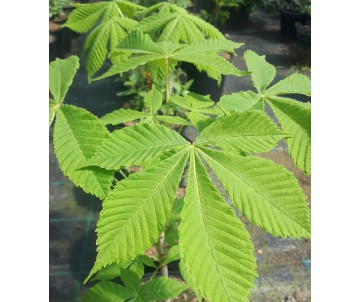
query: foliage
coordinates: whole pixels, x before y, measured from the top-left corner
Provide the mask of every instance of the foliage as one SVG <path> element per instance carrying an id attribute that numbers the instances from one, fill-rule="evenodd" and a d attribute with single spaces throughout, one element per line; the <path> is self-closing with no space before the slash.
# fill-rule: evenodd
<path id="1" fill-rule="evenodd" d="M 247 12 L 253 11 L 257 4 L 257 0 L 256 1 L 252 0 L 212 0 L 214 7 L 212 11 L 200 10 L 200 14 L 203 18 L 209 22 L 214 24 L 215 26 L 220 25 L 224 25 L 230 17 L 230 13 L 229 9 L 243 10 Z"/>
<path id="2" fill-rule="evenodd" d="M 79 33 L 85 33 L 91 31 L 84 45 L 84 50 L 87 54 L 86 69 L 87 69 L 89 81 L 94 74 L 98 71 L 105 61 L 108 54 L 137 24 L 136 20 L 131 19 L 137 11 L 144 8 L 126 0 L 112 0 L 114 1 L 92 3 L 88 4 L 76 4 L 76 9 L 70 13 L 67 22 L 63 25 Z"/>
<path id="3" fill-rule="evenodd" d="M 151 89 L 143 96 L 144 110 L 120 109 L 99 118 L 84 109 L 63 103 L 66 93 L 79 66 L 76 56 L 63 60 L 58 59 L 50 64 L 50 90 L 52 97 L 49 102 L 50 122 L 54 119 L 54 148 L 61 170 L 78 186 L 102 199 L 102 209 L 97 226 L 97 256 L 94 266 L 86 280 L 100 281 L 85 294 L 84 301 L 146 301 L 170 299 L 190 286 L 197 295 L 213 302 L 247 301 L 257 275 L 253 244 L 244 224 L 235 213 L 234 207 L 248 220 L 274 236 L 297 238 L 310 237 L 310 215 L 305 196 L 296 178 L 284 167 L 256 155 L 271 150 L 281 139 L 285 139 L 295 164 L 306 173 L 310 175 L 310 104 L 297 102 L 290 96 L 294 94 L 310 95 L 310 80 L 303 75 L 294 74 L 271 86 L 277 70 L 262 57 L 251 51 L 246 51 L 244 55 L 248 71 L 240 71 L 218 54 L 222 51 L 233 52 L 242 45 L 222 38 L 213 38 L 203 35 L 185 44 L 180 42 L 183 33 L 187 32 L 186 26 L 178 29 L 179 35 L 172 41 L 158 39 L 168 30 L 166 22 L 153 31 L 146 26 L 150 35 L 142 32 L 141 21 L 139 27 L 133 30 L 114 47 L 110 55 L 113 65 L 98 80 L 143 67 L 154 77 Z M 244 91 L 224 96 L 216 105 L 209 97 L 192 93 L 172 96 L 171 75 L 177 63 L 183 61 L 191 63 L 211 77 L 221 81 L 221 75 L 251 76 L 255 91 Z M 167 278 L 167 264 L 180 259 L 180 271 L 187 284 Z M 191 125 L 197 128 L 200 135 L 191 143 L 179 133 L 183 125 Z M 139 170 L 118 182 L 113 176 L 116 171 L 137 166 Z M 209 174 L 214 173 L 230 198 L 232 206 L 228 204 Z M 161 3 L 150 11 L 161 17 L 163 8 L 171 13 L 173 5 Z M 184 118 L 171 115 L 170 104 L 188 112 Z M 186 195 L 183 199 L 176 199 L 178 188 L 187 179 Z M 280 127 L 266 114 L 265 103 L 269 105 L 278 119 Z M 144 278 L 144 265 L 155 269 L 150 279 Z M 111 132 L 105 126 L 110 124 L 122 127 Z M 158 84 L 165 79 L 165 90 Z M 123 124 L 130 121 L 135 122 L 131 127 Z M 163 277 L 156 277 L 159 270 Z M 165 103 L 165 111 L 160 110 Z"/>
<path id="4" fill-rule="evenodd" d="M 260 2 L 261 6 L 265 8 L 268 11 L 279 11 L 283 10 L 298 13 L 305 13 L 310 14 L 311 12 L 311 0 L 260 0 Z"/>
<path id="5" fill-rule="evenodd" d="M 54 19 L 55 17 L 63 15 L 64 11 L 64 8 L 69 6 L 71 2 L 71 0 L 49 0 L 49 19 Z"/>

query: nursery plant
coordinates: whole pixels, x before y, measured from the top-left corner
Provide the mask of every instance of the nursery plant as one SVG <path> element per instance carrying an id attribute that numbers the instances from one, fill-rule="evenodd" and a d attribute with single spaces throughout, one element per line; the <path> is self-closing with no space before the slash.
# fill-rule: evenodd
<path id="1" fill-rule="evenodd" d="M 294 175 L 284 167 L 258 155 L 274 148 L 284 138 L 294 162 L 305 174 L 310 174 L 310 104 L 295 101 L 288 95 L 301 94 L 310 96 L 310 80 L 304 75 L 294 74 L 272 85 L 277 70 L 261 56 L 250 50 L 245 52 L 244 57 L 248 70 L 240 71 L 219 54 L 224 51 L 236 54 L 235 50 L 243 45 L 212 34 L 212 26 L 172 5 L 163 3 L 146 10 L 151 13 L 112 48 L 110 55 L 112 66 L 104 74 L 92 80 L 99 80 L 142 67 L 152 74 L 153 84 L 149 92 L 145 93 L 143 110 L 119 109 L 100 118 L 85 109 L 64 103 L 67 91 L 79 66 L 79 60 L 75 55 L 63 60 L 58 59 L 50 64 L 50 125 L 55 121 L 53 128 L 54 150 L 61 170 L 77 186 L 102 200 L 102 209 L 97 226 L 97 259 L 85 282 L 100 280 L 84 297 L 84 302 L 101 301 L 147 301 L 171 299 L 190 287 L 198 296 L 212 302 L 235 301 L 247 301 L 257 276 L 254 249 L 250 236 L 235 210 L 248 220 L 276 237 L 310 238 L 310 214 L 305 195 Z M 189 62 L 219 82 L 222 75 L 250 76 L 254 85 L 254 91 L 245 91 L 223 96 L 217 104 L 207 96 L 190 93 L 184 96 L 172 96 L 171 75 L 175 67 L 182 62 Z M 168 277 L 167 264 L 179 258 L 181 275 L 185 282 Z M 195 127 L 199 133 L 195 140 L 189 141 L 181 132 L 183 126 Z M 170 104 L 186 110 L 188 114 L 184 117 L 170 115 Z M 231 201 L 230 205 L 213 181 L 214 174 L 219 179 Z M 116 173 L 136 166 L 138 171 L 124 175 L 120 181 Z M 278 119 L 278 125 L 265 112 L 265 104 L 269 105 Z M 166 20 L 163 9 L 175 14 L 182 13 L 184 17 Z M 180 184 L 187 187 L 184 199 L 177 199 L 176 195 Z M 154 272 L 150 278 L 144 277 L 144 266 L 153 268 Z M 190 37 L 188 29 L 197 27 L 199 35 Z M 166 84 L 165 91 L 161 90 L 158 83 L 163 78 Z M 111 131 L 106 127 L 117 124 L 117 130 Z M 165 113 L 158 110 L 165 104 Z M 134 121 L 132 126 L 124 125 L 130 121 Z"/>

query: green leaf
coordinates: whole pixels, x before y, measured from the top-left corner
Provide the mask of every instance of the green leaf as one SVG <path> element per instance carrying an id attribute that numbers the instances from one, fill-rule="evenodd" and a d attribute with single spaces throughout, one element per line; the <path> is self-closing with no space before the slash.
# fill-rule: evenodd
<path id="1" fill-rule="evenodd" d="M 203 53 L 192 53 L 191 49 L 190 49 L 185 46 L 180 54 L 175 53 L 171 55 L 174 60 L 188 62 L 194 64 L 199 71 L 205 71 L 209 77 L 215 79 L 220 85 L 221 81 L 221 75 L 228 75 L 243 76 L 247 74 L 242 71 L 238 70 L 233 64 L 228 61 L 223 57 L 213 52 L 204 51 Z"/>
<path id="2" fill-rule="evenodd" d="M 184 199 L 182 198 L 178 199 L 177 198 L 174 202 L 173 209 L 172 207 L 170 218 L 170 222 L 180 221 L 181 219 L 181 212 L 184 205 Z"/>
<path id="3" fill-rule="evenodd" d="M 294 175 L 283 167 L 274 163 L 269 160 L 252 156 L 239 157 L 229 153 L 212 150 L 205 148 L 201 148 L 201 154 L 224 186 L 234 204 L 246 218 L 266 231 L 275 236 L 298 238 L 305 237 L 310 237 L 310 218 L 305 196 Z"/>
<path id="4" fill-rule="evenodd" d="M 71 56 L 66 59 L 60 59 L 58 58 L 54 61 L 50 63 L 49 68 L 49 87 L 50 91 L 53 96 L 55 103 L 62 103 L 69 88 L 73 81 L 73 79 L 79 66 L 79 58 L 76 56 Z"/>
<path id="5" fill-rule="evenodd" d="M 205 96 L 190 92 L 188 95 L 184 96 L 173 96 L 170 101 L 182 108 L 183 108 L 187 109 L 191 111 L 197 111 L 202 112 L 201 108 L 202 109 L 207 109 L 215 104 L 210 98 L 209 96 Z"/>
<path id="6" fill-rule="evenodd" d="M 101 118 L 102 122 L 106 125 L 116 125 L 127 122 L 136 120 L 144 117 L 148 117 L 150 115 L 146 113 L 130 109 L 119 109 L 107 114 Z"/>
<path id="7" fill-rule="evenodd" d="M 118 284 L 108 281 L 101 281 L 94 286 L 88 290 L 86 294 L 81 301 L 84 302 L 123 302 L 137 294 L 132 290 L 124 287 Z"/>
<path id="8" fill-rule="evenodd" d="M 115 75 L 120 74 L 146 64 L 150 62 L 155 61 L 162 58 L 162 55 L 158 55 L 148 54 L 149 55 L 144 55 L 132 57 L 123 62 L 115 64 L 105 73 L 102 75 L 93 79 L 94 81 L 109 77 Z"/>
<path id="9" fill-rule="evenodd" d="M 190 112 L 188 115 L 189 120 L 191 121 L 193 125 L 197 128 L 199 132 L 203 131 L 204 129 L 214 122 L 215 122 L 215 119 L 201 113 L 197 112 Z"/>
<path id="10" fill-rule="evenodd" d="M 98 71 L 103 64 L 109 52 L 111 52 L 119 42 L 121 40 L 126 37 L 127 33 L 133 29 L 137 25 L 136 21 L 126 18 L 113 18 L 96 27 L 90 34 L 87 39 L 84 46 L 84 50 L 88 55 L 86 63 L 86 67 L 88 74 L 89 81 L 93 75 Z"/>
<path id="11" fill-rule="evenodd" d="M 153 76 L 165 75 L 166 71 L 166 65 L 174 68 L 178 60 L 194 64 L 200 71 L 204 70 L 211 77 L 221 82 L 221 74 L 231 74 L 241 76 L 247 74 L 239 70 L 224 58 L 217 54 L 221 50 L 219 45 L 215 46 L 216 43 L 204 42 L 197 44 L 205 51 L 194 53 L 194 47 L 190 45 L 175 44 L 170 42 L 165 41 L 156 43 L 152 41 L 150 37 L 144 34 L 139 30 L 135 30 L 124 39 L 119 45 L 116 51 L 111 54 L 112 60 L 117 62 L 116 56 L 123 56 L 125 53 L 133 55 L 124 62 L 116 63 L 108 72 L 96 79 L 104 78 L 119 73 L 125 72 L 138 66 L 147 64 L 152 72 Z M 240 45 L 236 43 L 228 43 L 224 42 L 225 48 L 230 50 L 230 48 Z"/>
<path id="12" fill-rule="evenodd" d="M 180 259 L 180 249 L 179 245 L 175 245 L 170 248 L 168 253 L 165 259 L 162 263 L 162 265 L 166 265 L 172 262 Z"/>
<path id="13" fill-rule="evenodd" d="M 309 96 L 311 95 L 311 84 L 310 80 L 307 76 L 300 74 L 296 74 L 296 73 L 291 75 L 280 81 L 268 89 L 265 93 L 268 96 L 274 95 L 289 94 L 301 94 Z"/>
<path id="14" fill-rule="evenodd" d="M 85 4 L 77 5 L 77 7 L 70 13 L 64 26 L 69 28 L 79 33 L 85 33 L 92 29 L 96 25 L 98 21 L 104 14 L 108 7 L 112 5 L 110 2 L 98 2 L 100 3 Z"/>
<path id="15" fill-rule="evenodd" d="M 149 267 L 156 268 L 157 266 L 155 265 L 153 260 L 149 257 L 145 255 L 141 255 L 137 257 L 141 260 L 144 265 Z"/>
<path id="16" fill-rule="evenodd" d="M 51 126 L 52 122 L 53 121 L 55 117 L 56 111 L 59 107 L 59 103 L 58 105 L 54 100 L 50 99 L 49 100 L 49 127 Z"/>
<path id="17" fill-rule="evenodd" d="M 182 214 L 183 219 L 179 227 L 180 237 L 180 252 L 185 265 L 197 288 L 201 290 L 206 298 L 214 302 L 226 302 L 230 301 L 247 302 L 251 290 L 254 286 L 254 280 L 257 275 L 255 269 L 256 265 L 253 253 L 254 248 L 249 235 L 243 224 L 236 216 L 235 212 L 226 202 L 212 182 L 198 155 L 193 152 L 190 163 L 187 193 Z"/>
<path id="18" fill-rule="evenodd" d="M 251 109 L 255 109 L 261 98 L 259 95 L 251 91 L 241 91 L 243 92 L 235 93 L 221 97 L 218 106 L 220 106 L 224 109 L 230 111 L 239 111 L 237 112 L 245 111 Z"/>
<path id="19" fill-rule="evenodd" d="M 252 72 L 251 75 L 252 80 L 255 87 L 260 94 L 263 94 L 266 88 L 274 79 L 276 74 L 276 70 L 274 66 L 265 61 L 265 55 L 261 56 L 257 55 L 255 52 L 248 50 L 244 54 L 244 58 L 249 71 Z"/>
<path id="20" fill-rule="evenodd" d="M 245 151 L 251 153 L 259 153 L 271 150 L 275 146 L 277 142 L 285 136 L 282 132 L 264 112 L 250 110 L 252 111 L 236 112 L 219 119 L 218 119 L 203 130 L 197 139 L 196 142 L 203 145 L 210 145 L 228 149 Z"/>
<path id="21" fill-rule="evenodd" d="M 159 110 L 162 104 L 162 93 L 156 89 L 155 85 L 153 85 L 151 90 L 147 93 L 144 99 L 144 104 L 146 108 L 148 108 L 151 115 L 155 115 L 158 110 Z"/>
<path id="22" fill-rule="evenodd" d="M 139 13 L 145 10 L 146 8 L 142 6 L 131 2 L 126 0 L 115 0 L 115 2 L 117 5 L 121 10 L 123 14 L 129 17 L 134 17 L 136 13 Z"/>
<path id="23" fill-rule="evenodd" d="M 60 168 L 67 177 L 77 186 L 82 187 L 85 192 L 93 194 L 101 199 L 105 198 L 110 189 L 113 173 L 112 171 L 107 171 L 98 167 L 85 168 L 80 170 L 77 169 L 80 163 L 89 159 L 93 156 L 96 150 L 104 140 L 108 138 L 109 134 L 104 125 L 98 118 L 87 111 L 70 105 L 63 105 L 58 110 L 54 130 L 54 142 L 55 154 L 58 160 Z"/>
<path id="24" fill-rule="evenodd" d="M 157 114 L 156 119 L 161 121 L 164 122 L 171 124 L 182 125 L 192 125 L 191 123 L 185 120 L 185 119 L 178 116 L 172 116 L 158 115 Z"/>
<path id="25" fill-rule="evenodd" d="M 133 259 L 151 247 L 158 239 L 160 234 L 165 228 L 176 193 L 188 155 L 187 148 L 165 160 L 160 162 L 158 165 L 147 170 L 132 174 L 126 179 L 119 182 L 103 203 L 103 207 L 97 227 L 98 239 L 97 238 L 98 252 L 96 262 L 85 282 L 96 272 L 103 267 L 113 263 L 124 262 Z"/>
<path id="26" fill-rule="evenodd" d="M 177 296 L 186 289 L 189 287 L 186 284 L 175 281 L 175 280 L 163 277 L 158 277 L 158 278 L 151 280 L 149 283 L 145 284 L 141 292 L 141 295 L 149 299 L 154 300 L 163 300 L 173 298 Z"/>
<path id="27" fill-rule="evenodd" d="M 245 44 L 241 43 L 237 43 L 226 39 L 212 39 L 208 40 L 201 40 L 195 41 L 192 43 L 182 48 L 177 51 L 177 55 L 186 55 L 191 52 L 191 53 L 196 54 L 202 54 L 205 52 L 219 52 L 224 51 L 232 53 L 235 53 L 234 49 L 240 48 L 240 47 Z"/>
<path id="28" fill-rule="evenodd" d="M 309 107 L 308 108 L 301 103 L 290 99 L 275 97 L 266 99 L 281 124 L 284 131 L 293 135 L 285 139 L 289 148 L 289 152 L 296 165 L 307 174 L 311 175 L 311 111 Z"/>
<path id="29" fill-rule="evenodd" d="M 129 269 L 121 269 L 120 275 L 121 279 L 127 288 L 131 289 L 137 292 L 139 292 L 141 288 L 140 280 L 141 280 L 142 275 L 140 276 L 134 271 L 133 271 Z"/>
<path id="30" fill-rule="evenodd" d="M 102 280 L 111 280 L 120 276 L 121 266 L 118 264 L 112 264 L 98 271 L 95 276 L 91 279 L 91 281 Z"/>
<path id="31" fill-rule="evenodd" d="M 219 30 L 212 25 L 195 16 L 190 14 L 185 10 L 176 8 L 173 6 L 171 11 L 164 11 L 143 19 L 139 25 L 140 29 L 148 33 L 160 33 L 159 41 L 169 41 L 175 43 L 183 42 L 188 44 L 191 43 L 208 38 L 213 39 L 224 39 L 224 37 Z"/>
<path id="32" fill-rule="evenodd" d="M 145 161 L 149 160 L 153 157 L 173 148 L 179 146 L 184 146 L 189 144 L 180 134 L 164 126 L 147 124 L 138 124 L 131 127 L 126 127 L 122 129 L 114 131 L 107 140 L 104 141 L 95 154 L 86 164 L 87 166 L 92 165 L 98 166 L 110 170 L 117 170 L 124 166 L 138 165 Z"/>
<path id="33" fill-rule="evenodd" d="M 182 276 L 185 281 L 189 286 L 195 294 L 198 300 L 198 301 L 202 301 L 202 298 L 203 296 L 201 292 L 195 285 L 195 284 L 190 275 L 188 269 L 185 265 L 183 261 L 184 260 L 181 260 L 179 266 L 180 271 Z"/>

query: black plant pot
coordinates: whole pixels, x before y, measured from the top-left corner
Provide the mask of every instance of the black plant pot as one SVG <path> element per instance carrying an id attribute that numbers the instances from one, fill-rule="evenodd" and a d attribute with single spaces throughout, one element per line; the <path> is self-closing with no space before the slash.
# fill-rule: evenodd
<path id="1" fill-rule="evenodd" d="M 281 19 L 280 27 L 281 33 L 285 36 L 286 36 L 290 38 L 296 38 L 296 36 L 297 32 L 295 23 L 299 23 L 304 24 L 310 20 L 310 16 L 308 14 L 304 13 L 300 13 L 288 11 L 284 10 L 280 12 L 280 21 Z"/>
<path id="2" fill-rule="evenodd" d="M 194 81 L 189 90 L 198 94 L 206 95 L 210 94 L 211 99 L 217 103 L 222 95 L 224 83 L 224 75 L 222 78 L 221 85 L 219 86 L 216 80 L 209 78 L 205 72 L 200 72 L 194 65 L 189 63 L 183 62 L 181 64 L 181 68 L 188 76 L 188 80 L 193 79 Z"/>
<path id="3" fill-rule="evenodd" d="M 250 13 L 248 9 L 245 7 L 231 7 L 227 9 L 229 12 L 229 19 L 225 22 L 225 26 L 223 27 L 230 29 L 242 28 L 248 24 L 249 20 Z"/>
<path id="4" fill-rule="evenodd" d="M 297 39 L 296 54 L 296 59 L 298 64 L 301 65 L 311 66 L 311 32 L 310 25 L 302 25 L 298 23 L 299 24 L 296 24 L 297 33 L 296 37 Z"/>

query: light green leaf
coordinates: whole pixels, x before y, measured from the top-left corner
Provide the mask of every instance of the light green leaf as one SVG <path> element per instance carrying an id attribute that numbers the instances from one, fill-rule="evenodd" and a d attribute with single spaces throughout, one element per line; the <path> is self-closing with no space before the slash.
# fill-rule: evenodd
<path id="1" fill-rule="evenodd" d="M 193 15 L 189 14 L 186 10 L 168 6 L 172 10 L 164 10 L 158 14 L 153 15 L 142 20 L 139 25 L 144 32 L 153 33 L 160 33 L 159 41 L 169 41 L 175 43 L 183 42 L 188 44 L 193 43 L 201 39 L 203 40 L 207 38 L 212 39 L 224 39 L 224 37 L 219 30 L 212 25 Z"/>
<path id="2" fill-rule="evenodd" d="M 137 25 L 136 21 L 126 18 L 113 18 L 105 22 L 104 22 L 98 26 L 91 32 L 86 41 L 84 45 L 84 51 L 88 53 L 88 56 L 86 62 L 86 67 L 88 74 L 89 81 L 100 68 L 103 64 L 109 52 L 111 52 L 119 42 L 121 40 L 126 37 L 127 33 L 131 30 Z"/>
<path id="3" fill-rule="evenodd" d="M 178 55 L 186 55 L 191 52 L 191 53 L 196 54 L 202 54 L 202 53 L 211 51 L 212 52 L 218 52 L 225 51 L 231 53 L 235 53 L 234 49 L 240 48 L 240 47 L 245 44 L 241 43 L 237 43 L 226 39 L 212 39 L 208 40 L 198 40 L 180 49 L 175 53 Z"/>
<path id="4" fill-rule="evenodd" d="M 272 98 L 266 98 L 269 104 L 281 124 L 284 131 L 293 135 L 285 139 L 289 148 L 289 152 L 296 165 L 307 174 L 311 175 L 311 110 L 301 103 L 290 99 L 274 97 Z"/>
<path id="5" fill-rule="evenodd" d="M 137 257 L 141 260 L 144 265 L 149 267 L 156 268 L 157 266 L 155 265 L 153 260 L 149 257 L 145 255 L 141 255 Z"/>
<path id="6" fill-rule="evenodd" d="M 179 55 L 175 52 L 172 56 L 172 58 L 178 61 L 182 61 L 187 62 L 194 64 L 199 71 L 205 71 L 210 78 L 216 79 L 219 85 L 221 82 L 221 75 L 228 75 L 243 76 L 247 74 L 242 71 L 238 70 L 234 65 L 221 56 L 213 52 L 209 52 L 205 51 L 199 55 L 198 53 L 194 54 L 185 46 L 182 51 Z M 188 50 L 186 54 L 184 50 Z"/>
<path id="7" fill-rule="evenodd" d="M 157 115 L 156 118 L 157 119 L 163 122 L 170 123 L 168 124 L 185 125 L 192 125 L 191 123 L 185 120 L 185 119 L 178 116 L 171 116 Z"/>
<path id="8" fill-rule="evenodd" d="M 139 292 L 141 288 L 140 279 L 141 281 L 142 274 L 140 277 L 135 271 L 128 269 L 121 269 L 120 275 L 121 279 L 127 288 L 131 289 L 137 292 Z"/>
<path id="9" fill-rule="evenodd" d="M 134 17 L 136 13 L 139 13 L 145 10 L 146 8 L 142 6 L 131 2 L 132 1 L 124 0 L 115 0 L 115 2 L 122 12 L 125 15 L 129 17 Z"/>
<path id="10" fill-rule="evenodd" d="M 226 202 L 212 182 L 198 155 L 193 151 L 190 163 L 187 193 L 182 214 L 183 218 L 179 228 L 180 236 L 180 253 L 192 279 L 207 299 L 213 302 L 247 302 L 251 290 L 254 286 L 254 280 L 257 275 L 255 269 L 255 258 L 253 254 L 254 248 L 249 235 L 243 224 L 236 216 L 234 211 Z"/>
<path id="11" fill-rule="evenodd" d="M 54 100 L 50 99 L 49 100 L 49 127 L 51 126 L 52 122 L 55 117 L 56 111 L 59 107 L 59 103 L 58 105 Z"/>
<path id="12" fill-rule="evenodd" d="M 251 76 L 254 86 L 260 94 L 263 94 L 266 88 L 274 79 L 276 74 L 276 70 L 274 66 L 265 61 L 265 56 L 260 56 L 253 51 L 247 50 L 244 54 L 244 58 L 246 62 L 248 69 L 251 73 Z"/>
<path id="13" fill-rule="evenodd" d="M 148 108 L 151 115 L 155 115 L 156 113 L 160 108 L 162 104 L 162 93 L 156 89 L 155 85 L 153 85 L 151 90 L 145 95 L 144 102 L 145 107 Z"/>
<path id="14" fill-rule="evenodd" d="M 107 140 L 104 141 L 90 161 L 86 162 L 86 166 L 91 165 L 99 166 L 109 170 L 117 170 L 124 166 L 138 165 L 147 160 L 166 151 L 178 146 L 184 146 L 189 144 L 180 134 L 162 125 L 138 124 L 131 127 L 127 127 L 114 131 Z"/>
<path id="15" fill-rule="evenodd" d="M 132 174 L 126 179 L 119 182 L 103 203 L 103 207 L 97 227 L 98 239 L 97 238 L 98 252 L 96 262 L 85 282 L 95 273 L 103 267 L 113 263 L 124 262 L 133 259 L 147 250 L 158 240 L 160 234 L 165 228 L 182 174 L 188 157 L 188 150 L 183 150 L 161 162 L 156 166 L 140 172 Z"/>
<path id="16" fill-rule="evenodd" d="M 218 119 L 203 130 L 197 139 L 196 142 L 203 145 L 210 145 L 228 149 L 245 151 L 251 153 L 259 153 L 271 150 L 275 146 L 277 142 L 285 136 L 282 132 L 264 112 L 250 110 L 252 111 L 236 112 L 219 119 Z"/>
<path id="17" fill-rule="evenodd" d="M 102 280 L 111 280 L 120 276 L 121 268 L 121 266 L 120 265 L 115 263 L 105 267 L 98 271 L 95 276 L 91 279 L 91 281 Z"/>
<path id="18" fill-rule="evenodd" d="M 195 284 L 190 275 L 188 269 L 185 265 L 183 261 L 184 260 L 181 260 L 179 266 L 180 271 L 182 276 L 185 281 L 189 286 L 195 294 L 198 300 L 198 301 L 202 301 L 202 298 L 203 296 L 201 292 L 195 285 Z"/>
<path id="19" fill-rule="evenodd" d="M 183 108 L 187 109 L 191 111 L 200 111 L 201 113 L 201 109 L 206 109 L 213 106 L 215 103 L 211 100 L 209 96 L 205 96 L 190 92 L 188 95 L 184 96 L 173 96 L 170 101 L 182 108 Z"/>
<path id="20" fill-rule="evenodd" d="M 169 263 L 180 259 L 180 249 L 179 245 L 175 245 L 170 248 L 168 253 L 165 259 L 162 263 L 162 265 L 166 265 L 169 264 Z"/>
<path id="21" fill-rule="evenodd" d="M 146 113 L 130 109 L 119 109 L 107 114 L 101 118 L 102 122 L 106 125 L 116 125 L 138 119 L 149 116 L 150 115 Z"/>
<path id="22" fill-rule="evenodd" d="M 105 73 L 102 75 L 93 79 L 94 81 L 98 80 L 115 75 L 120 74 L 125 72 L 136 68 L 136 67 L 144 65 L 148 63 L 162 58 L 162 55 L 157 55 L 150 54 L 146 55 L 143 55 L 132 57 L 123 62 L 115 64 Z"/>
<path id="23" fill-rule="evenodd" d="M 265 93 L 268 96 L 274 95 L 289 94 L 301 94 L 309 96 L 311 95 L 311 84 L 310 80 L 307 76 L 300 74 L 296 74 L 296 73 L 291 75 L 280 81 L 268 89 Z"/>
<path id="24" fill-rule="evenodd" d="M 181 212 L 184 205 L 184 199 L 182 198 L 178 199 L 177 198 L 174 202 L 169 221 L 170 223 L 173 222 L 180 221 L 181 219 Z"/>
<path id="25" fill-rule="evenodd" d="M 188 118 L 191 122 L 198 130 L 200 132 L 202 131 L 211 124 L 215 121 L 215 119 L 201 113 L 197 112 L 193 111 L 195 112 L 191 112 L 188 114 Z"/>
<path id="26" fill-rule="evenodd" d="M 224 109 L 230 111 L 239 111 L 237 112 L 245 111 L 251 109 L 255 109 L 261 98 L 259 95 L 251 91 L 241 91 L 243 92 L 235 93 L 221 97 L 218 106 L 220 106 Z"/>
<path id="27" fill-rule="evenodd" d="M 168 278 L 162 277 L 158 277 L 158 278 L 151 280 L 149 283 L 145 284 L 140 295 L 152 300 L 163 300 L 167 299 L 174 298 L 189 287 L 185 284 Z"/>
<path id="28" fill-rule="evenodd" d="M 111 4 L 110 2 L 98 2 L 100 3 L 85 4 L 77 5 L 76 9 L 70 13 L 64 26 L 69 28 L 79 33 L 83 33 L 87 32 L 93 28 L 97 23 L 99 19 L 103 16 L 105 12 Z"/>
<path id="29" fill-rule="evenodd" d="M 58 109 L 54 129 L 54 144 L 55 154 L 58 160 L 60 168 L 67 177 L 77 186 L 82 187 L 85 192 L 93 194 L 101 199 L 105 198 L 110 189 L 113 173 L 112 171 L 107 171 L 98 167 L 85 168 L 80 170 L 77 169 L 79 164 L 91 158 L 102 142 L 110 136 L 104 125 L 98 118 L 87 111 L 70 105 L 63 105 Z"/>
<path id="30" fill-rule="evenodd" d="M 123 302 L 137 294 L 134 291 L 118 284 L 108 281 L 101 281 L 94 286 L 88 290 L 86 294 L 81 301 L 84 302 Z"/>
<path id="31" fill-rule="evenodd" d="M 79 66 L 79 58 L 76 56 L 71 56 L 66 59 L 60 59 L 58 58 L 54 61 L 50 63 L 49 68 L 49 87 L 50 91 L 53 96 L 55 103 L 62 103 L 69 88 L 73 81 L 73 79 Z"/>
<path id="32" fill-rule="evenodd" d="M 305 196 L 294 175 L 280 165 L 275 164 L 269 160 L 252 156 L 239 157 L 229 153 L 212 150 L 205 148 L 201 148 L 201 154 L 224 186 L 234 204 L 246 218 L 266 231 L 275 236 L 298 238 L 305 237 L 310 237 L 310 218 Z"/>

